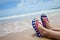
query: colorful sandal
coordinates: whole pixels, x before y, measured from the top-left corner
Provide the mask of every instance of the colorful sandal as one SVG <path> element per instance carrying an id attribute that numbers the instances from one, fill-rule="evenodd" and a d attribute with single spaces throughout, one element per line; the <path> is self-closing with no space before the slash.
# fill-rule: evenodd
<path id="1" fill-rule="evenodd" d="M 49 23 L 48 17 L 44 14 L 42 14 L 41 17 L 42 25 L 46 28 L 45 22 L 43 21 L 43 17 L 45 21 L 46 19 Z"/>
<path id="2" fill-rule="evenodd" d="M 37 28 L 35 24 L 36 19 L 34 18 L 32 21 L 32 25 L 36 33 L 37 37 L 41 37 L 41 35 Z"/>

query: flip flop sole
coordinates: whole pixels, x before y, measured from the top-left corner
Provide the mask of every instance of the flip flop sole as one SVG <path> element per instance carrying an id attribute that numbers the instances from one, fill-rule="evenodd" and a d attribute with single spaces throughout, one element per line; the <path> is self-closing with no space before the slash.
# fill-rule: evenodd
<path id="1" fill-rule="evenodd" d="M 43 17 L 45 21 L 46 20 L 49 22 L 47 15 L 43 14 L 41 15 L 41 19 L 43 27 L 46 27 L 45 22 L 43 21 Z"/>
<path id="2" fill-rule="evenodd" d="M 41 37 L 41 35 L 39 31 L 38 31 L 36 26 L 35 23 L 36 20 L 34 19 L 33 18 L 32 23 L 33 29 L 35 30 L 37 37 Z"/>

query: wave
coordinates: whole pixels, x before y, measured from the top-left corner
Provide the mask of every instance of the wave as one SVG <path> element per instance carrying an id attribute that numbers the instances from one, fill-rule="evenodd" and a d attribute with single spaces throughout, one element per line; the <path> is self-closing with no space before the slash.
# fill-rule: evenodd
<path id="1" fill-rule="evenodd" d="M 30 13 L 23 14 L 11 16 L 5 17 L 1 17 L 0 20 L 4 20 L 14 18 L 20 17 L 27 16 L 35 15 L 44 13 L 56 11 L 60 10 L 60 9 L 54 9 L 50 10 L 45 10 L 36 12 Z"/>

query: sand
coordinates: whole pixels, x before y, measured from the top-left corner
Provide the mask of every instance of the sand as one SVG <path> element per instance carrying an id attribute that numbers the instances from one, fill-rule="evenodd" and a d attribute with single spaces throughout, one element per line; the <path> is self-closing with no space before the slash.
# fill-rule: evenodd
<path id="1" fill-rule="evenodd" d="M 33 29 L 28 29 L 30 30 L 26 30 L 22 32 L 12 33 L 8 34 L 3 37 L 0 37 L 0 40 L 41 40 L 39 39 L 44 40 L 48 40 L 50 39 L 43 38 L 39 38 L 35 36 L 33 36 L 34 32 Z"/>
<path id="2" fill-rule="evenodd" d="M 31 21 L 34 17 L 31 18 L 28 18 L 23 20 L 20 20 L 20 19 L 19 20 L 14 20 L 13 22 L 12 20 L 7 20 L 7 22 L 4 22 L 4 23 L 0 23 L 0 40 L 52 40 L 48 38 L 41 38 L 41 37 L 39 38 L 39 37 L 37 37 L 36 35 L 35 36 L 33 36 L 34 35 L 35 31 L 33 29 L 31 24 Z M 47 16 L 49 17 L 49 20 L 52 26 L 53 25 L 54 27 L 60 28 L 60 25 L 59 24 L 60 24 L 60 11 L 49 12 L 49 13 L 52 13 Z M 37 16 L 40 17 L 39 15 L 34 16 L 37 17 Z M 47 14 L 47 13 L 46 14 Z M 20 20 L 20 21 L 19 20 Z"/>

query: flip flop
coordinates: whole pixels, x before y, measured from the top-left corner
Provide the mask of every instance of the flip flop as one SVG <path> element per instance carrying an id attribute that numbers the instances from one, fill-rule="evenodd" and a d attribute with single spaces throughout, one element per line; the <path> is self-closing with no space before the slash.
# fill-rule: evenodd
<path id="1" fill-rule="evenodd" d="M 48 17 L 44 14 L 42 14 L 41 17 L 41 19 L 43 27 L 45 27 L 46 29 L 45 21 L 42 20 L 47 20 L 49 23 Z"/>
<path id="2" fill-rule="evenodd" d="M 36 19 L 34 18 L 32 21 L 32 25 L 34 30 L 35 30 L 37 37 L 41 37 L 41 35 L 37 28 L 35 24 Z"/>

